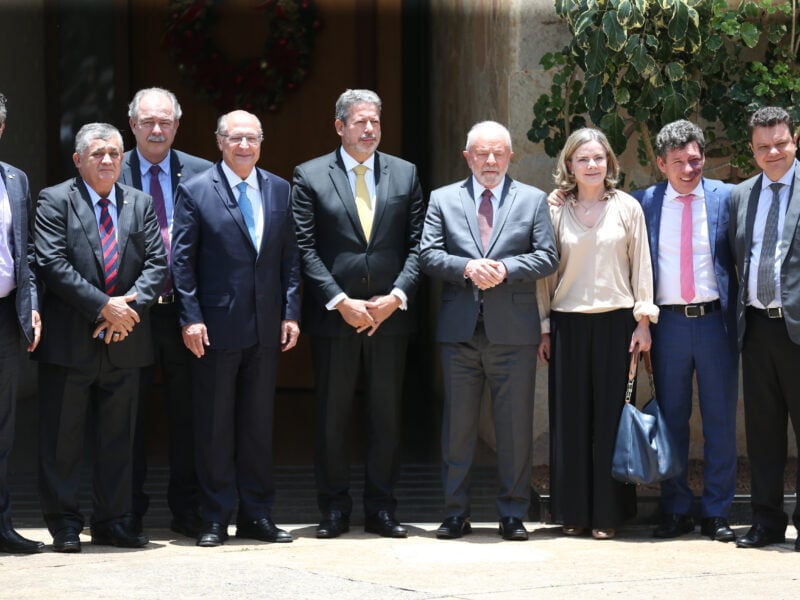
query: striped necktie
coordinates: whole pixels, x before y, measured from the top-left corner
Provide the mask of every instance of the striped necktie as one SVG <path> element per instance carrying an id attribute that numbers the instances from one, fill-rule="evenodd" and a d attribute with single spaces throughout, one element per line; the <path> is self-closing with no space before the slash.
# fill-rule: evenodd
<path id="1" fill-rule="evenodd" d="M 101 208 L 100 216 L 99 229 L 104 265 L 105 291 L 108 295 L 113 295 L 116 290 L 118 276 L 119 260 L 117 238 L 113 222 L 108 208 L 110 201 L 106 198 L 102 198 L 97 202 Z"/>

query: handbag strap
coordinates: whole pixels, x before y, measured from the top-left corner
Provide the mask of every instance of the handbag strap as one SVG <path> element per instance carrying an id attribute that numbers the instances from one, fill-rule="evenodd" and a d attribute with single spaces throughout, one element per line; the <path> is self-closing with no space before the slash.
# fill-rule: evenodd
<path id="1" fill-rule="evenodd" d="M 640 356 L 642 357 L 649 380 L 651 391 L 651 398 L 655 397 L 655 389 L 652 362 L 650 351 L 646 351 L 640 352 L 638 349 L 631 353 L 631 358 L 629 367 L 628 380 L 625 397 L 625 402 L 630 404 L 637 376 L 638 364 Z"/>

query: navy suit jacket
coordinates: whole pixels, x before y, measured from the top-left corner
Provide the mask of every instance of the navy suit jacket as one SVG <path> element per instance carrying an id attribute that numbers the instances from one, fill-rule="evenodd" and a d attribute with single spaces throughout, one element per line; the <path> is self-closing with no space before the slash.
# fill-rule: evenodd
<path id="1" fill-rule="evenodd" d="M 105 285 L 102 250 L 95 213 L 89 194 L 82 180 L 77 177 L 40 191 L 35 218 L 35 243 L 38 274 L 46 289 L 42 304 L 43 331 L 41 341 L 33 356 L 36 360 L 68 367 L 87 367 L 95 362 L 103 348 L 107 348 L 109 359 L 116 367 L 127 368 L 146 366 L 154 361 L 148 308 L 155 302 L 167 274 L 167 261 L 159 227 L 150 196 L 130 187 L 116 183 L 117 233 L 120 262 L 118 276 L 118 295 L 138 294 L 130 306 L 136 310 L 141 320 L 123 341 L 107 345 L 101 340 L 90 337 L 101 310 L 110 299 L 104 290 Z"/>
<path id="2" fill-rule="evenodd" d="M 22 171 L 4 162 L 0 162 L 0 175 L 5 185 L 11 209 L 13 240 L 13 254 L 16 283 L 16 310 L 22 333 L 28 344 L 33 343 L 33 335 L 31 311 L 39 309 L 35 272 L 32 268 L 34 261 L 34 251 L 32 231 L 32 206 L 27 175 Z"/>
<path id="3" fill-rule="evenodd" d="M 172 270 L 175 289 L 181 299 L 180 324 L 204 323 L 207 328 L 211 349 L 242 349 L 258 344 L 269 346 L 279 346 L 281 320 L 300 320 L 299 278 L 300 274 L 299 256 L 289 198 L 290 187 L 287 181 L 265 170 L 257 169 L 264 219 L 261 247 L 258 252 L 252 242 L 236 199 L 218 162 L 211 168 L 179 185 L 176 196 L 176 207 L 173 219 Z"/>
<path id="4" fill-rule="evenodd" d="M 437 189 L 432 192 L 421 241 L 421 262 L 423 272 L 444 282 L 437 334 L 439 342 L 465 342 L 470 340 L 475 331 L 480 308 L 478 288 L 463 275 L 468 261 L 484 257 L 504 262 L 507 270 L 507 280 L 483 293 L 484 324 L 487 337 L 492 343 L 516 345 L 538 344 L 540 340 L 540 322 L 536 294 L 536 281 L 554 272 L 558 266 L 558 254 L 545 193 L 537 188 L 516 181 L 506 176 L 488 247 L 485 253 L 482 246 L 472 185 L 472 178 Z"/>
<path id="5" fill-rule="evenodd" d="M 175 195 L 179 184 L 192 176 L 200 173 L 211 167 L 213 163 L 207 160 L 171 148 L 170 153 L 170 166 L 173 195 Z M 143 189 L 141 178 L 141 165 L 138 154 L 134 148 L 124 154 L 121 174 L 119 182 L 141 190 Z"/>
<path id="6" fill-rule="evenodd" d="M 716 180 L 703 178 L 702 183 L 705 199 L 709 239 L 715 275 L 723 313 L 724 324 L 732 349 L 736 348 L 737 331 L 736 320 L 736 302 L 738 286 L 734 268 L 734 261 L 727 238 L 729 219 L 729 201 L 733 185 Z M 654 281 L 654 294 L 658 297 L 658 253 L 662 207 L 668 182 L 664 181 L 642 190 L 636 190 L 630 193 L 641 203 L 645 217 L 649 241 Z"/>
<path id="7" fill-rule="evenodd" d="M 414 164 L 381 152 L 375 152 L 376 205 L 370 238 L 368 243 L 361 226 L 347 172 L 337 150 L 297 166 L 294 172 L 292 203 L 302 257 L 305 292 L 303 312 L 305 333 L 322 336 L 342 336 L 359 335 L 344 320 L 336 310 L 326 310 L 325 305 L 342 291 L 351 298 L 365 300 L 377 295 L 387 295 L 396 287 L 404 291 L 410 303 L 419 285 L 419 242 L 424 215 L 424 200 Z M 413 327 L 413 311 L 396 310 L 377 330 L 376 335 L 407 334 Z"/>
<path id="8" fill-rule="evenodd" d="M 761 173 L 735 186 L 731 194 L 731 218 L 729 230 L 729 241 L 736 260 L 736 266 L 739 279 L 739 292 L 737 306 L 737 313 L 739 329 L 739 345 L 741 349 L 745 333 L 745 312 L 747 301 L 747 283 L 749 274 L 754 222 L 761 189 Z M 781 298 L 788 335 L 795 344 L 800 344 L 800 226 L 800 164 L 795 160 L 795 174 L 781 238 L 781 247 L 785 249 L 780 270 Z"/>

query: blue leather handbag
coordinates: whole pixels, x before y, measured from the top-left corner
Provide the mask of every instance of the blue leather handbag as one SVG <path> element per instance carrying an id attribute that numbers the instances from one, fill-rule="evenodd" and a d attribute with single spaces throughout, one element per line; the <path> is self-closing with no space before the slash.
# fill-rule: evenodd
<path id="1" fill-rule="evenodd" d="M 621 411 L 612 463 L 612 477 L 621 482 L 633 484 L 649 484 L 672 478 L 679 474 L 680 468 L 668 430 L 665 425 L 655 394 L 652 366 L 649 352 L 642 353 L 649 378 L 651 390 L 651 398 L 640 411 L 631 401 L 636 380 L 639 356 L 639 351 L 632 353 L 624 406 Z"/>

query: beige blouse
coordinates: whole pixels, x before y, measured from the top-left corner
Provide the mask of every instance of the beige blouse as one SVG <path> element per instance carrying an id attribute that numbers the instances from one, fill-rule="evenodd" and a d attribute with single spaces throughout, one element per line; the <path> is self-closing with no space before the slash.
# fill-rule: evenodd
<path id="1" fill-rule="evenodd" d="M 644 216 L 640 204 L 627 193 L 617 190 L 610 194 L 597 223 L 590 228 L 581 223 L 575 213 L 576 207 L 571 200 L 561 207 L 549 206 L 561 262 L 555 274 L 537 281 L 537 296 L 543 333 L 550 333 L 549 311 L 588 313 L 599 313 L 632 307 L 634 316 L 638 322 L 643 316 L 649 317 L 651 322 L 657 322 L 659 310 L 654 303 L 652 266 Z"/>

